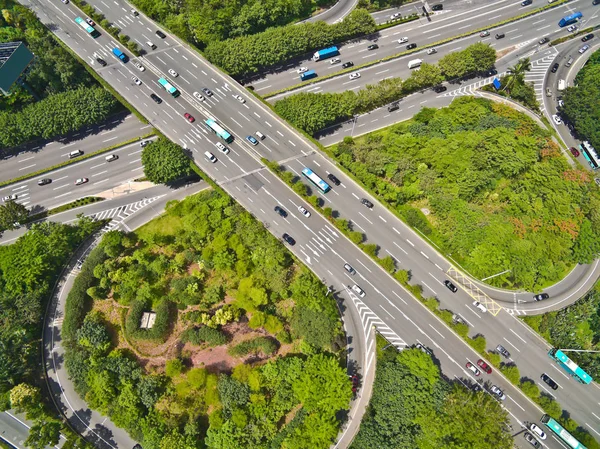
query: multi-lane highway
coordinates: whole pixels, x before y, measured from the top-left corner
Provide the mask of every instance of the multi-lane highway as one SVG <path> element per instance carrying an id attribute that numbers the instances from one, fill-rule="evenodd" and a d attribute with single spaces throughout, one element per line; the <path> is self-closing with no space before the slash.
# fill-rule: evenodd
<path id="1" fill-rule="evenodd" d="M 152 131 L 152 127 L 139 121 L 135 116 L 129 113 L 121 113 L 112 117 L 105 123 L 88 127 L 70 135 L 65 136 L 53 141 L 31 144 L 20 147 L 17 153 L 8 155 L 1 160 L 2 168 L 0 172 L 0 182 L 6 181 L 32 173 L 61 163 L 68 159 L 68 153 L 76 149 L 84 149 L 88 154 L 147 134 Z"/>
<path id="2" fill-rule="evenodd" d="M 136 142 L 107 153 L 83 160 L 30 179 L 0 188 L 0 199 L 16 194 L 16 201 L 30 209 L 32 213 L 36 213 L 63 205 L 87 196 L 93 196 L 98 193 L 125 184 L 143 176 L 143 168 L 141 162 L 141 155 L 142 147 Z M 67 147 L 62 153 L 55 155 L 62 160 L 68 157 L 73 148 Z M 105 158 L 110 154 L 117 155 L 118 159 L 108 162 Z M 37 185 L 41 179 L 50 179 L 51 183 L 43 185 Z M 78 179 L 88 179 L 84 184 L 76 185 Z"/>
<path id="3" fill-rule="evenodd" d="M 159 39 L 154 33 L 157 28 L 145 18 L 132 16 L 128 5 L 115 1 L 116 7 L 97 0 L 91 3 L 143 47 L 148 39 L 159 47 L 138 60 L 147 69 L 142 72 L 135 68 L 136 57 L 125 65 L 109 54 L 115 40 L 104 34 L 94 41 L 72 22 L 77 13 L 72 6 L 52 3 L 41 8 L 21 0 L 39 14 L 44 23 L 52 25 L 59 37 L 98 69 L 94 55 L 101 55 L 110 65 L 97 71 L 131 103 L 138 108 L 168 137 L 190 149 L 197 163 L 276 235 L 288 232 L 298 241 L 292 250 L 328 283 L 339 288 L 348 303 L 369 309 L 378 319 L 377 327 L 396 336 L 400 346 L 418 341 L 433 349 L 446 375 L 472 379 L 464 367 L 467 360 L 476 361 L 477 355 L 429 311 L 407 293 L 384 271 L 314 211 L 309 219 L 295 212 L 303 201 L 262 166 L 259 157 L 276 160 L 297 173 L 306 164 L 323 174 L 335 171 L 342 181 L 342 185 L 321 196 L 327 205 L 338 211 L 381 247 L 381 256 L 390 253 L 401 267 L 408 267 L 413 275 L 412 282 L 423 285 L 427 296 L 436 295 L 442 306 L 462 315 L 469 324 L 471 336 L 480 333 L 486 336 L 490 350 L 503 341 L 523 374 L 544 388 L 539 379 L 541 372 L 548 372 L 562 387 L 553 393 L 576 421 L 594 433 L 599 423 L 593 412 L 600 402 L 600 390 L 596 385 L 582 386 L 565 377 L 546 356 L 547 347 L 538 336 L 523 326 L 513 314 L 520 310 L 518 298 L 510 304 L 503 304 L 511 313 L 482 296 L 490 311 L 484 314 L 471 307 L 472 295 L 480 295 L 476 290 L 451 292 L 441 284 L 452 267 L 434 249 L 372 198 L 375 207 L 371 210 L 364 208 L 358 200 L 368 195 L 352 181 L 341 174 L 304 139 L 285 125 L 265 107 L 242 90 L 236 84 L 174 38 Z M 509 398 L 503 403 L 517 422 L 537 421 L 543 412 L 496 372 L 484 378 L 504 389 Z M 198 122 L 209 116 L 213 116 L 236 136 L 229 155 L 223 155 L 214 148 L 216 138 Z M 179 98 L 170 98 L 155 82 L 160 75 L 166 75 L 183 93 Z M 203 87 L 209 87 L 215 94 L 204 101 L 196 101 L 192 94 Z M 591 275 L 570 286 L 570 293 L 583 292 L 592 279 Z M 268 136 L 254 147 L 244 139 L 257 130 Z M 363 299 L 346 292 L 346 287 L 356 283 L 367 293 Z M 287 219 L 282 219 L 272 211 L 277 203 L 291 212 Z M 210 150 L 220 159 L 213 164 L 203 159 L 203 152 Z M 150 92 L 158 93 L 164 102 L 156 106 L 149 97 Z M 344 261 L 353 265 L 358 274 L 351 276 L 343 268 Z M 186 111 L 195 116 L 196 122 L 191 124 L 182 117 Z M 550 438 L 546 442 L 547 447 L 558 448 L 559 444 Z M 245 96 L 244 105 L 233 98 L 233 94 Z M 143 85 L 138 86 L 130 79 L 138 76 Z M 179 73 L 177 77 L 167 75 L 170 68 Z"/>
<path id="4" fill-rule="evenodd" d="M 408 61 L 417 58 L 426 62 L 435 63 L 446 54 L 463 49 L 476 42 L 488 43 L 500 53 L 546 36 L 553 38 L 568 34 L 566 28 L 558 28 L 558 20 L 576 10 L 583 12 L 582 27 L 599 23 L 598 16 L 600 9 L 587 0 L 574 0 L 565 4 L 518 21 L 490 30 L 490 36 L 482 37 L 477 34 L 436 47 L 437 52 L 429 56 L 425 50 L 418 49 L 445 39 L 503 21 L 523 13 L 525 9 L 535 8 L 547 5 L 546 0 L 534 0 L 533 5 L 521 7 L 519 2 L 507 0 L 498 0 L 488 4 L 474 7 L 468 10 L 453 11 L 449 9 L 439 16 L 432 16 L 431 22 L 421 20 L 386 29 L 377 35 L 351 41 L 340 46 L 340 58 L 342 63 L 350 61 L 356 66 L 406 51 L 406 46 L 414 42 L 418 45 L 417 49 L 408 55 L 358 70 L 362 77 L 351 81 L 348 74 L 311 84 L 294 91 L 329 92 L 359 89 L 389 77 L 405 78 L 409 76 Z M 257 93 L 265 95 L 300 83 L 298 68 L 303 67 L 316 71 L 317 75 L 330 75 L 342 69 L 341 64 L 330 64 L 329 60 L 312 62 L 308 54 L 306 59 L 260 76 L 251 83 Z M 368 45 L 377 44 L 378 48 L 370 51 Z M 505 38 L 495 39 L 496 33 L 504 34 Z M 398 43 L 399 38 L 408 38 L 408 42 Z"/>

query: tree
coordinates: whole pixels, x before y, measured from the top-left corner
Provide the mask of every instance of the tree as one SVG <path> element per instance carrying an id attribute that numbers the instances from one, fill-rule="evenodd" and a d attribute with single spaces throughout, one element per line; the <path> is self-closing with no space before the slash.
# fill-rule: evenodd
<path id="1" fill-rule="evenodd" d="M 331 317 L 319 311 L 303 306 L 299 306 L 294 309 L 294 314 L 290 322 L 291 332 L 295 338 L 301 338 L 314 347 L 323 350 L 330 350 L 334 339 L 339 327 L 339 322 Z"/>
<path id="2" fill-rule="evenodd" d="M 523 58 L 518 61 L 513 67 L 509 67 L 507 71 L 509 75 L 506 77 L 507 81 L 506 81 L 504 89 L 510 91 L 511 87 L 515 84 L 524 84 L 524 76 L 527 71 L 531 70 L 531 64 L 529 58 Z"/>
<path id="3" fill-rule="evenodd" d="M 51 420 L 37 420 L 29 430 L 29 434 L 25 442 L 25 446 L 34 449 L 44 449 L 47 447 L 53 447 L 59 443 L 61 424 L 59 421 Z"/>
<path id="4" fill-rule="evenodd" d="M 231 413 L 233 409 L 243 407 L 248 401 L 251 394 L 247 385 L 227 375 L 223 374 L 219 376 L 218 386 L 217 386 L 220 398 L 225 412 L 227 413 Z"/>
<path id="5" fill-rule="evenodd" d="M 0 231 L 5 230 L 9 230 L 16 229 L 19 223 L 25 222 L 29 214 L 29 210 L 23 205 L 14 201 L 7 201 L 4 205 L 0 205 Z"/>
<path id="6" fill-rule="evenodd" d="M 423 63 L 418 70 L 413 71 L 407 81 L 408 85 L 404 87 L 410 88 L 410 90 L 419 89 L 435 85 L 443 81 L 444 77 L 442 76 L 442 72 L 440 68 L 434 64 Z"/>
<path id="7" fill-rule="evenodd" d="M 42 409 L 40 389 L 24 383 L 17 385 L 10 390 L 10 399 L 11 407 L 20 412 L 25 412 L 28 419 L 38 417 Z"/>
<path id="8" fill-rule="evenodd" d="M 468 61 L 464 56 L 463 52 L 452 52 L 454 53 L 449 53 L 442 57 L 438 62 L 438 66 L 444 76 L 448 79 L 453 79 L 458 78 L 462 76 L 466 73 L 468 67 L 472 65 L 472 61 Z"/>
<path id="9" fill-rule="evenodd" d="M 166 184 L 175 180 L 188 176 L 191 172 L 190 161 L 184 152 L 182 148 L 163 138 L 159 138 L 158 140 L 144 147 L 141 157 L 145 175 L 151 181 L 157 184 Z"/>
<path id="10" fill-rule="evenodd" d="M 96 355 L 107 352 L 110 347 L 111 341 L 110 336 L 98 312 L 92 312 L 85 317 L 83 325 L 77 332 L 77 343 L 89 350 Z"/>

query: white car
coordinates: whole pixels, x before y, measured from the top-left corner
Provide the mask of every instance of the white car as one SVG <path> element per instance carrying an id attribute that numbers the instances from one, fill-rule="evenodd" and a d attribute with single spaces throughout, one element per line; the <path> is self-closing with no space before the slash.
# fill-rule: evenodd
<path id="1" fill-rule="evenodd" d="M 297 73 L 301 74 L 302 73 L 307 72 L 309 69 L 306 67 L 299 67 L 301 68 L 297 69 Z"/>
<path id="2" fill-rule="evenodd" d="M 482 37 L 486 37 L 490 35 L 490 32 L 488 31 L 484 31 L 480 33 L 479 36 Z"/>
<path id="3" fill-rule="evenodd" d="M 589 45 L 585 45 L 579 49 L 579 53 L 582 54 L 588 50 L 590 48 Z"/>
<path id="4" fill-rule="evenodd" d="M 562 120 L 561 119 L 558 115 L 554 114 L 553 116 L 552 114 L 552 118 L 555 124 L 558 125 L 562 124 Z"/>
<path id="5" fill-rule="evenodd" d="M 477 301 L 474 301 L 473 304 L 473 306 L 479 310 L 484 313 L 487 312 L 487 309 L 484 305 Z"/>
<path id="6" fill-rule="evenodd" d="M 353 80 L 356 79 L 360 78 L 360 76 L 361 76 L 359 72 L 354 72 L 349 75 L 349 79 Z"/>
<path id="7" fill-rule="evenodd" d="M 75 183 L 75 185 L 80 185 L 84 184 L 88 182 L 88 178 L 78 178 Z"/>
<path id="8" fill-rule="evenodd" d="M 502 401 L 506 399 L 506 397 L 503 391 L 495 385 L 493 385 L 490 389 L 492 393 L 493 393 Z"/>
<path id="9" fill-rule="evenodd" d="M 558 107 L 562 108 L 563 106 L 564 108 L 564 101 L 561 99 L 559 99 L 557 103 Z"/>
<path id="10" fill-rule="evenodd" d="M 311 213 L 305 208 L 303 206 L 299 206 L 298 208 L 299 212 L 303 214 L 306 218 L 309 218 L 311 215 Z"/>
<path id="11" fill-rule="evenodd" d="M 577 25 L 572 25 L 567 28 L 568 33 L 569 32 L 571 32 L 577 30 Z"/>
<path id="12" fill-rule="evenodd" d="M 137 16 L 135 17 L 139 16 L 139 14 L 135 9 L 131 9 L 131 11 L 132 15 Z"/>
<path id="13" fill-rule="evenodd" d="M 138 62 L 134 62 L 134 66 L 140 71 L 142 72 L 145 71 L 145 67 L 140 63 Z"/>
<path id="14" fill-rule="evenodd" d="M 137 77 L 133 76 L 131 77 L 133 78 L 131 78 L 136 85 L 140 86 L 142 84 L 141 79 L 140 81 Z"/>
<path id="15" fill-rule="evenodd" d="M 94 26 L 96 25 L 94 21 L 92 19 L 88 18 L 85 19 L 85 20 L 90 26 Z"/>
<path id="16" fill-rule="evenodd" d="M 366 297 L 365 296 L 365 292 L 357 285 L 355 283 L 352 287 L 352 289 L 356 294 L 362 298 Z"/>
<path id="17" fill-rule="evenodd" d="M 529 430 L 537 435 L 540 439 L 544 440 L 546 439 L 546 435 L 539 426 L 535 425 L 537 424 L 530 423 Z"/>
<path id="18" fill-rule="evenodd" d="M 3 199 L 4 202 L 7 202 L 16 200 L 19 197 L 15 194 L 11 194 L 13 195 L 5 196 Z"/>
<path id="19" fill-rule="evenodd" d="M 393 20 L 397 19 L 401 17 L 401 13 L 395 13 L 391 15 L 390 20 Z"/>
<path id="20" fill-rule="evenodd" d="M 330 60 L 330 64 L 336 64 L 341 62 L 341 59 L 339 58 L 333 58 Z"/>
<path id="21" fill-rule="evenodd" d="M 227 154 L 230 152 L 230 149 L 226 146 L 220 142 L 217 142 L 215 145 L 222 153 Z"/>
<path id="22" fill-rule="evenodd" d="M 178 77 L 178 73 L 174 70 L 172 69 L 168 69 L 168 73 L 172 76 L 174 77 Z"/>
<path id="23" fill-rule="evenodd" d="M 431 48 L 427 50 L 427 54 L 429 55 L 437 53 L 437 50 L 435 48 Z"/>
<path id="24" fill-rule="evenodd" d="M 193 96 L 200 101 L 204 101 L 205 99 L 203 95 L 202 95 L 198 92 L 193 92 Z"/>
<path id="25" fill-rule="evenodd" d="M 401 44 L 408 42 L 408 37 L 403 37 L 397 40 L 398 43 Z"/>
<path id="26" fill-rule="evenodd" d="M 233 98 L 234 98 L 240 102 L 240 103 L 244 104 L 246 101 L 242 96 L 235 94 L 234 93 Z"/>

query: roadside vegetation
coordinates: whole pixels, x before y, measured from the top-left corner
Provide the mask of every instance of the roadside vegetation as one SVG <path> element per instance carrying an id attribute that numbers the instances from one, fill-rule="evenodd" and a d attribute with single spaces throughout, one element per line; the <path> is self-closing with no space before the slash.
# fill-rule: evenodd
<path id="1" fill-rule="evenodd" d="M 524 321 L 547 340 L 554 348 L 579 349 L 587 351 L 598 351 L 595 353 L 591 352 L 568 352 L 567 355 L 579 365 L 595 379 L 600 379 L 600 354 L 597 353 L 600 349 L 600 285 L 598 282 L 593 290 L 573 304 L 559 311 L 539 315 L 522 317 Z"/>
<path id="2" fill-rule="evenodd" d="M 449 106 L 440 110 L 424 108 L 410 120 L 356 139 L 348 138 L 329 150 L 337 161 L 408 223 L 438 245 L 442 252 L 458 262 L 477 279 L 507 271 L 487 281 L 492 285 L 538 291 L 548 284 L 558 281 L 577 263 L 589 263 L 600 254 L 600 216 L 595 205 L 600 201 L 600 194 L 589 172 L 569 165 L 546 130 L 540 129 L 530 118 L 504 105 L 480 98 L 460 97 Z"/>
<path id="3" fill-rule="evenodd" d="M 162 23 L 180 37 L 189 41 L 202 48 L 213 42 L 218 42 L 227 39 L 255 34 L 270 28 L 283 26 L 309 17 L 316 9 L 331 5 L 336 2 L 332 0 L 230 0 L 218 3 L 212 2 L 207 0 L 174 2 L 149 0 L 136 0 L 134 3 L 149 16 Z"/>
<path id="4" fill-rule="evenodd" d="M 97 84 L 83 66 L 66 51 L 55 42 L 51 34 L 30 10 L 10 0 L 0 0 L 1 13 L 0 18 L 0 42 L 22 41 L 36 56 L 28 70 L 22 77 L 22 83 L 15 83 L 11 96 L 0 96 L 0 155 L 7 153 L 7 149 L 38 138 L 48 139 L 77 130 L 86 125 L 95 124 L 104 120 L 119 108 L 119 104 L 113 96 Z"/>
<path id="5" fill-rule="evenodd" d="M 387 342 L 378 335 L 376 377 L 369 406 L 361 424 L 360 430 L 349 449 L 389 449 L 404 448 L 427 449 L 439 448 L 488 449 L 509 449 L 513 447 L 513 439 L 509 431 L 508 414 L 494 398 L 482 391 L 476 393 L 469 390 L 460 382 L 449 382 L 442 377 L 438 366 L 429 355 L 417 349 L 407 349 L 399 352 L 393 347 L 384 348 Z"/>
<path id="6" fill-rule="evenodd" d="M 108 416 L 143 444 L 144 449 L 189 448 L 328 448 L 338 433 L 340 413 L 347 409 L 353 388 L 341 363 L 344 339 L 336 305 L 319 279 L 296 262 L 262 226 L 228 197 L 211 190 L 168 205 L 167 213 L 132 233 L 108 232 L 86 260 L 68 296 L 62 332 L 66 352 L 66 366 L 78 392 L 91 407 Z M 156 313 L 152 329 L 139 327 L 146 311 Z"/>
<path id="7" fill-rule="evenodd" d="M 52 446 L 58 443 L 60 431 L 67 436 L 68 440 L 62 448 L 87 447 L 57 416 L 53 405 L 42 392 L 46 391 L 41 369 L 40 338 L 44 313 L 50 295 L 60 271 L 73 252 L 100 224 L 83 218 L 74 226 L 50 222 L 36 224 L 13 244 L 0 246 L 0 361 L 0 411 L 12 408 L 25 413 L 34 423 L 25 445 L 34 448 Z"/>
<path id="8" fill-rule="evenodd" d="M 596 150 L 600 151 L 600 49 L 592 54 L 585 66 L 579 71 L 575 79 L 575 86 L 566 89 L 563 95 L 564 107 L 559 109 L 561 114 L 567 118 L 569 122 L 573 124 L 576 132 L 583 140 L 587 140 Z"/>
<path id="9" fill-rule="evenodd" d="M 191 174 L 190 160 L 182 148 L 178 145 L 163 137 L 146 145 L 142 152 L 141 159 L 144 169 L 144 175 L 150 181 L 156 184 L 165 184 L 182 178 Z"/>
<path id="10" fill-rule="evenodd" d="M 341 93 L 300 93 L 289 96 L 275 103 L 274 108 L 278 114 L 299 128 L 311 134 L 359 114 L 365 113 L 398 100 L 414 92 L 437 85 L 446 80 L 455 80 L 477 72 L 484 72 L 493 67 L 496 59 L 496 51 L 488 45 L 481 43 L 476 43 L 459 52 L 449 54 L 440 59 L 437 65 L 424 63 L 405 80 L 398 78 L 391 78 L 385 79 L 374 85 L 369 85 L 357 92 L 353 91 L 348 91 Z"/>
<path id="11" fill-rule="evenodd" d="M 540 111 L 534 88 L 533 83 L 525 83 L 525 73 L 531 70 L 530 58 L 525 58 L 518 61 L 514 66 L 509 68 L 507 75 L 500 77 L 501 88 L 497 90 L 493 85 L 483 86 L 483 90 L 494 93 L 512 99 L 535 112 L 539 113 Z"/>
<path id="12" fill-rule="evenodd" d="M 217 65 L 233 76 L 239 76 L 256 73 L 261 69 L 287 61 L 296 56 L 304 55 L 324 47 L 375 31 L 376 25 L 374 20 L 366 10 L 358 9 L 353 11 L 340 22 L 331 26 L 321 21 L 313 23 L 293 24 L 278 28 L 271 28 L 258 34 L 219 41 L 213 41 L 205 48 L 205 55 L 212 63 Z"/>

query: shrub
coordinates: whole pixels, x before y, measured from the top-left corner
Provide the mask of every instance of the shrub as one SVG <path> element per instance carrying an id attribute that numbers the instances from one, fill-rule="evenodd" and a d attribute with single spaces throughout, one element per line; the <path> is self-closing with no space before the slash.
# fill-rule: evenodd
<path id="1" fill-rule="evenodd" d="M 222 331 L 205 326 L 188 329 L 183 333 L 181 338 L 183 342 L 189 342 L 195 345 L 200 345 L 204 343 L 211 347 L 222 345 L 227 343 L 228 339 L 226 335 Z"/>
<path id="2" fill-rule="evenodd" d="M 349 238 L 353 243 L 358 244 L 362 243 L 364 240 L 364 235 L 362 232 L 356 231 L 351 231 L 348 235 Z"/>
<path id="3" fill-rule="evenodd" d="M 502 364 L 500 367 L 500 371 L 509 379 L 509 381 L 515 385 L 519 385 L 520 374 L 517 366 L 515 365 Z"/>
<path id="4" fill-rule="evenodd" d="M 380 265 L 387 271 L 390 273 L 394 273 L 395 269 L 396 261 L 389 255 L 379 260 Z"/>
<path id="5" fill-rule="evenodd" d="M 477 352 L 481 354 L 485 352 L 486 346 L 486 342 L 485 338 L 481 335 L 478 335 L 474 338 L 468 338 L 467 341 Z M 517 382 L 518 380 L 518 375 L 517 377 Z"/>
<path id="6" fill-rule="evenodd" d="M 179 359 L 174 359 L 166 362 L 165 371 L 166 375 L 172 378 L 177 376 L 181 374 L 183 371 L 184 366 L 182 361 Z"/>
<path id="7" fill-rule="evenodd" d="M 136 300 L 132 302 L 128 313 L 126 319 L 125 330 L 128 336 L 132 337 L 136 336 L 140 327 L 141 320 L 143 313 L 146 308 L 145 302 Z"/>
<path id="8" fill-rule="evenodd" d="M 244 341 L 235 346 L 229 348 L 228 352 L 230 355 L 238 357 L 250 354 L 257 354 L 261 352 L 265 355 L 270 355 L 277 351 L 277 346 L 276 342 L 269 338 L 265 337 L 258 337 L 256 338 Z"/>
<path id="9" fill-rule="evenodd" d="M 520 388 L 526 396 L 533 400 L 537 402 L 540 396 L 540 391 L 538 387 L 535 383 L 530 380 L 521 380 Z"/>
<path id="10" fill-rule="evenodd" d="M 376 244 L 363 244 L 362 247 L 363 251 L 372 257 L 376 257 L 379 250 L 379 246 Z"/>

